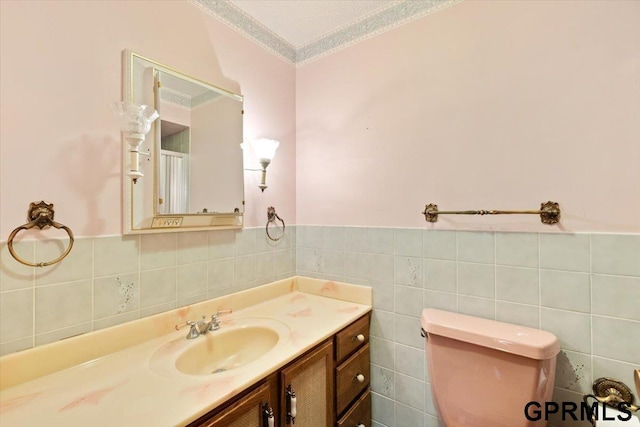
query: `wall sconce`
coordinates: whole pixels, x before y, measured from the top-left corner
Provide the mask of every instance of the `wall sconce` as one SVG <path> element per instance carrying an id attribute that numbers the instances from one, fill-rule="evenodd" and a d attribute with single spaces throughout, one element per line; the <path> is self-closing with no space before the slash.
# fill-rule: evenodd
<path id="1" fill-rule="evenodd" d="M 266 181 L 266 169 L 273 159 L 276 151 L 280 144 L 278 140 L 263 139 L 259 139 L 248 142 L 249 143 L 260 163 L 263 169 L 246 169 L 244 170 L 257 171 L 261 171 L 261 182 L 259 186 L 262 192 L 267 188 Z M 243 150 L 247 148 L 247 143 L 242 143 L 241 146 Z"/>
<path id="2" fill-rule="evenodd" d="M 119 121 L 121 130 L 125 140 L 130 145 L 130 160 L 129 171 L 125 173 L 136 183 L 138 178 L 142 177 L 143 173 L 139 169 L 139 155 L 148 155 L 150 154 L 138 152 L 140 145 L 144 142 L 146 134 L 150 131 L 151 123 L 159 117 L 158 112 L 150 106 L 144 105 L 138 105 L 124 101 L 118 101 L 111 104 L 112 111 Z"/>

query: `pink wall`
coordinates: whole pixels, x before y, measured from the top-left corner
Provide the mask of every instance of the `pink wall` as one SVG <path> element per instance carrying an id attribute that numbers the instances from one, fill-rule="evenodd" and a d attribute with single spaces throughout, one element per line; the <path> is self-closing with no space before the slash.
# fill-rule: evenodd
<path id="1" fill-rule="evenodd" d="M 121 146 L 118 126 L 108 104 L 121 98 L 121 51 L 127 48 L 184 72 L 245 96 L 245 136 L 280 139 L 281 146 L 269 172 L 270 187 L 263 195 L 254 184 L 251 172 L 246 177 L 246 226 L 257 226 L 266 223 L 266 206 L 275 205 L 280 215 L 295 224 L 295 69 L 189 3 L 173 1 L 102 1 L 79 2 L 55 1 L 0 1 L 0 34 L 2 57 L 0 64 L 0 142 L 0 240 L 5 240 L 12 229 L 24 223 L 29 202 L 43 199 L 55 203 L 57 220 L 69 226 L 78 237 L 121 234 Z"/>
<path id="2" fill-rule="evenodd" d="M 535 231 L 591 231 L 640 232 L 640 14 L 640 2 L 578 2 L 466 1 L 300 67 L 296 73 L 297 224 L 428 227 L 420 212 L 428 202 L 437 203 L 441 209 L 534 209 L 547 199 L 559 202 L 564 212 L 561 227 L 541 225 L 538 217 L 441 217 L 435 228 L 489 229 Z"/>

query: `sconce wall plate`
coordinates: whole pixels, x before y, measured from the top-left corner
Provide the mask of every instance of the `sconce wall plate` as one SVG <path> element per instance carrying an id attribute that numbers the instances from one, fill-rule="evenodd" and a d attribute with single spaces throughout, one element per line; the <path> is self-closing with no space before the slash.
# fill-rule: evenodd
<path id="1" fill-rule="evenodd" d="M 249 144 L 258 159 L 262 169 L 244 169 L 251 171 L 261 171 L 261 180 L 259 187 L 263 193 L 268 186 L 266 184 L 266 170 L 269 165 L 275 156 L 275 153 L 280 144 L 278 140 L 262 139 L 249 141 Z M 248 146 L 244 142 L 241 146 L 243 150 Z"/>

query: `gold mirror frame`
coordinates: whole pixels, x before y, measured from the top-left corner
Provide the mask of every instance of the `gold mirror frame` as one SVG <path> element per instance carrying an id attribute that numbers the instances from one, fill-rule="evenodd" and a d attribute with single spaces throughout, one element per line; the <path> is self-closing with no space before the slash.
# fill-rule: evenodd
<path id="1" fill-rule="evenodd" d="M 241 212 L 213 213 L 158 214 L 155 205 L 158 187 L 156 166 L 159 162 L 154 157 L 157 151 L 155 146 L 156 132 L 159 132 L 160 117 L 145 141 L 143 150 L 146 152 L 150 146 L 154 147 L 150 157 L 152 173 L 148 173 L 134 184 L 130 178 L 123 174 L 123 234 L 136 234 L 223 229 L 233 229 L 242 228 L 244 223 L 244 188 L 243 188 Z M 149 63 L 159 70 L 181 77 L 188 81 L 202 85 L 235 99 L 242 103 L 244 97 L 187 75 L 175 69 L 125 49 L 122 53 L 123 75 L 123 100 L 134 103 L 134 62 L 136 58 Z M 129 149 L 127 144 L 123 142 L 122 147 L 122 154 L 123 164 L 126 168 L 129 157 Z M 244 166 L 240 164 L 241 172 Z M 142 158 L 141 163 L 147 160 Z"/>

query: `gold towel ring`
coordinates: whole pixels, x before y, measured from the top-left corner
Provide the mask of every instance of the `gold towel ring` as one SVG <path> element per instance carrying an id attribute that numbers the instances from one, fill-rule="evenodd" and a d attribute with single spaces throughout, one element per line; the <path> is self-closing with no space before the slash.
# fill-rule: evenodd
<path id="1" fill-rule="evenodd" d="M 273 241 L 277 241 L 281 239 L 284 235 L 285 229 L 285 222 L 280 218 L 276 212 L 274 207 L 270 206 L 272 207 L 268 207 L 267 211 L 268 221 L 266 225 L 266 233 L 269 239 Z M 275 224 L 276 219 L 278 219 L 282 224 L 282 234 L 279 238 L 274 238 L 270 235 L 269 230 L 269 224 Z"/>
<path id="2" fill-rule="evenodd" d="M 32 202 L 29 208 L 28 215 L 29 223 L 20 226 L 13 230 L 8 239 L 7 244 L 10 253 L 16 260 L 22 264 L 33 267 L 45 267 L 59 262 L 69 254 L 73 246 L 74 240 L 73 233 L 68 227 L 53 221 L 54 215 L 53 204 L 48 204 L 43 201 L 38 203 Z M 13 246 L 13 240 L 20 230 L 28 230 L 36 226 L 41 229 L 51 226 L 57 229 L 62 229 L 66 231 L 70 240 L 69 245 L 63 254 L 54 260 L 46 262 L 31 263 L 20 258 L 15 252 Z"/>

